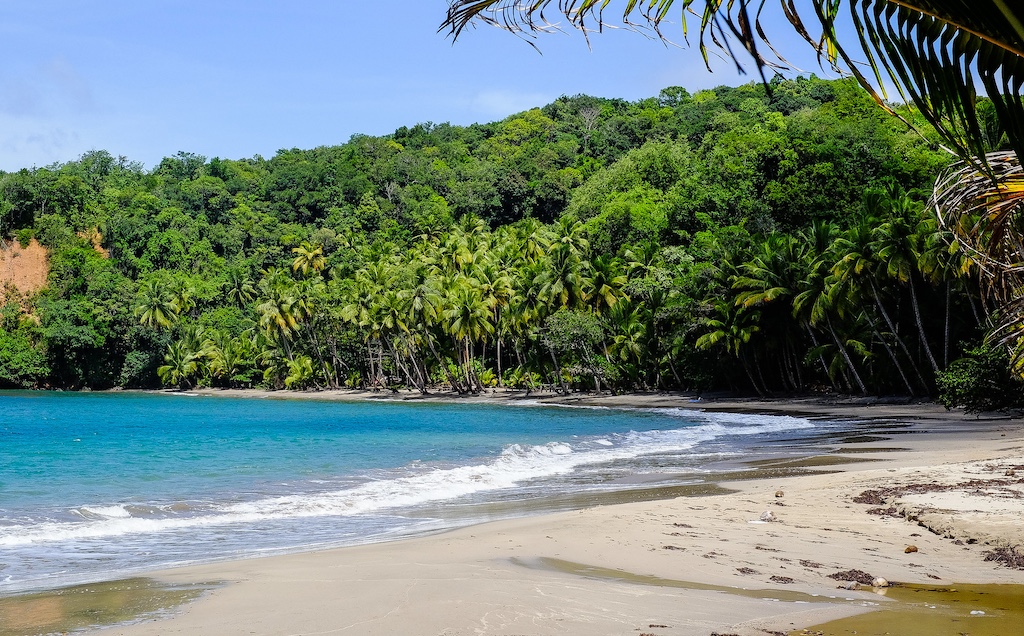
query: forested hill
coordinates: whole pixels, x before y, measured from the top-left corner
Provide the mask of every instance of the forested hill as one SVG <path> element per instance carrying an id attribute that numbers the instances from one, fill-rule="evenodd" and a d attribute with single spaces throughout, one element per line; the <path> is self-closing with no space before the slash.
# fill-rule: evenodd
<path id="1" fill-rule="evenodd" d="M 949 249 L 922 204 L 948 156 L 881 110 L 851 82 L 809 78 L 689 93 L 676 87 L 639 102 L 576 96 L 484 125 L 417 124 L 383 137 L 357 136 L 339 146 L 279 151 L 275 157 L 230 160 L 179 153 L 150 170 L 103 152 L 91 152 L 74 162 L 0 175 L 0 234 L 28 247 L 34 238 L 50 251 L 48 287 L 28 296 L 8 284 L 0 334 L 0 385 L 81 388 L 212 385 L 290 387 L 376 386 L 447 387 L 463 392 L 501 385 L 600 389 L 723 388 L 752 392 L 827 390 L 926 394 L 935 390 L 936 374 L 982 336 L 986 306 L 966 265 Z"/>

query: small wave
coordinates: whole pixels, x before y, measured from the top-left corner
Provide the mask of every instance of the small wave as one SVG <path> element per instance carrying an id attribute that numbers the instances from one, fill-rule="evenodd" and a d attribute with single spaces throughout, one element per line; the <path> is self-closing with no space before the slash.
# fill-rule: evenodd
<path id="1" fill-rule="evenodd" d="M 399 471 L 380 473 L 375 479 L 324 492 L 297 493 L 237 503 L 190 505 L 181 503 L 152 506 L 125 504 L 84 506 L 75 510 L 81 522 L 41 522 L 0 528 L 0 547 L 179 531 L 195 528 L 302 518 L 374 514 L 391 509 L 405 509 L 464 497 L 480 493 L 514 488 L 529 482 L 570 474 L 581 467 L 637 458 L 641 456 L 684 452 L 701 443 L 725 436 L 769 433 L 813 427 L 813 423 L 805 418 L 693 411 L 685 409 L 651 409 L 663 415 L 688 417 L 688 426 L 663 430 L 633 431 L 594 438 L 534 445 L 511 444 L 490 459 L 462 466 L 441 467 L 412 463 Z"/>

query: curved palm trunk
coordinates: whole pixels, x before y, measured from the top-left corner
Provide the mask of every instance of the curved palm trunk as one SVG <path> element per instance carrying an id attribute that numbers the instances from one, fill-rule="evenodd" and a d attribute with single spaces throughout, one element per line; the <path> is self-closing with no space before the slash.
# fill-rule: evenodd
<path id="1" fill-rule="evenodd" d="M 922 388 L 927 392 L 929 387 L 907 347 L 905 342 L 898 335 L 895 326 L 884 305 L 881 301 L 880 293 L 874 280 L 870 281 L 873 298 L 890 331 L 896 339 L 897 343 L 909 361 L 912 368 Z M 902 375 L 904 373 L 894 358 L 894 362 Z"/>
<path id="2" fill-rule="evenodd" d="M 854 365 L 845 347 L 839 338 L 832 324 L 831 317 L 826 315 L 827 324 L 830 333 L 856 384 L 862 395 L 867 395 L 867 390 Z"/>
<path id="3" fill-rule="evenodd" d="M 568 396 L 569 390 L 564 380 L 559 363 L 553 349 L 548 345 L 547 347 L 551 356 L 555 369 L 556 376 L 563 393 Z"/>
<path id="4" fill-rule="evenodd" d="M 828 365 L 826 363 L 823 356 L 819 352 L 818 359 L 820 364 L 826 377 L 828 378 L 834 390 L 836 388 L 834 379 L 829 371 Z M 805 322 L 804 325 L 811 339 L 813 346 L 816 348 L 820 346 L 813 329 L 809 323 Z"/>
<path id="5" fill-rule="evenodd" d="M 765 393 L 761 386 L 759 386 L 750 368 L 749 362 L 745 354 L 741 354 L 740 358 L 742 366 L 752 386 L 760 397 L 764 397 Z"/>
<path id="6" fill-rule="evenodd" d="M 873 320 L 867 315 L 872 331 L 875 336 L 882 344 L 897 370 L 910 396 L 914 396 L 914 391 L 895 354 L 890 346 L 878 331 Z"/>
<path id="7" fill-rule="evenodd" d="M 951 335 L 951 298 L 952 292 L 951 285 L 951 281 L 947 280 L 945 283 L 945 319 L 944 328 L 943 351 L 943 358 L 944 362 L 943 369 L 948 368 L 949 364 L 950 341 Z"/>
<path id="8" fill-rule="evenodd" d="M 913 274 L 911 273 L 909 284 L 914 314 L 919 332 L 919 337 L 924 351 L 935 373 L 938 374 L 940 370 L 927 341 L 926 335 L 920 313 L 919 305 L 917 297 Z"/>
<path id="9" fill-rule="evenodd" d="M 439 355 L 433 342 L 428 333 L 426 337 L 429 347 L 435 359 L 444 372 L 453 389 L 461 395 L 465 394 L 465 391 L 452 374 L 450 370 Z"/>

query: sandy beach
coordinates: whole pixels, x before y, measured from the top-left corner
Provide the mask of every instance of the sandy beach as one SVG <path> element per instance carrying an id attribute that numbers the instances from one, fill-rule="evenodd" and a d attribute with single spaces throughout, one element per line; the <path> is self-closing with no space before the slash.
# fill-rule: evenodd
<path id="1" fill-rule="evenodd" d="M 617 504 L 478 525 L 432 536 L 310 553 L 211 564 L 156 573 L 155 579 L 173 583 L 219 582 L 219 586 L 171 616 L 96 632 L 129 636 L 164 634 L 290 634 L 573 635 L 622 634 L 645 635 L 778 634 L 895 604 L 869 585 L 853 589 L 840 573 L 852 571 L 905 584 L 1024 584 L 1024 571 L 987 559 L 1024 547 L 1024 432 L 1019 419 L 970 417 L 929 404 L 865 404 L 860 402 L 720 400 L 694 402 L 683 396 L 578 397 L 557 400 L 609 406 L 662 406 L 811 414 L 819 417 L 888 420 L 913 423 L 892 436 L 851 440 L 826 458 L 792 463 L 791 467 L 826 465 L 829 471 L 719 482 L 729 493 Z M 362 400 L 368 396 L 340 392 L 301 397 Z"/>

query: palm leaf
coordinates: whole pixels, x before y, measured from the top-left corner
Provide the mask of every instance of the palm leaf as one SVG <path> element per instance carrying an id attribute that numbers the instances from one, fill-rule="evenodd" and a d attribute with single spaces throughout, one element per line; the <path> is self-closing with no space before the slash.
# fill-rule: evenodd
<path id="1" fill-rule="evenodd" d="M 890 80 L 903 98 L 913 101 L 951 150 L 965 160 L 984 166 L 986 147 L 976 106 L 978 81 L 991 100 L 1012 149 L 1024 153 L 1024 104 L 1020 95 L 1024 79 L 1024 4 L 1013 0 L 810 0 L 821 35 L 813 36 L 793 0 L 780 0 L 779 10 L 802 38 L 816 48 L 821 62 L 839 70 L 840 63 L 863 85 L 881 106 L 894 113 L 887 103 L 885 86 Z M 707 65 L 709 49 L 717 49 L 743 69 L 738 50 L 742 47 L 763 78 L 765 68 L 785 68 L 785 56 L 773 46 L 761 23 L 767 0 L 625 0 L 620 3 L 622 26 L 636 30 L 649 29 L 666 41 L 662 28 L 669 19 L 678 18 L 684 39 L 687 35 L 687 14 L 700 17 L 698 47 Z M 456 40 L 467 27 L 478 22 L 503 28 L 531 40 L 539 33 L 561 29 L 557 23 L 549 21 L 546 9 L 565 18 L 570 26 L 587 34 L 606 26 L 605 12 L 612 0 L 451 0 L 447 16 L 441 27 Z M 845 4 L 857 35 L 857 43 L 846 42 L 839 34 Z M 850 52 L 857 47 L 866 58 L 871 77 L 864 73 Z"/>

